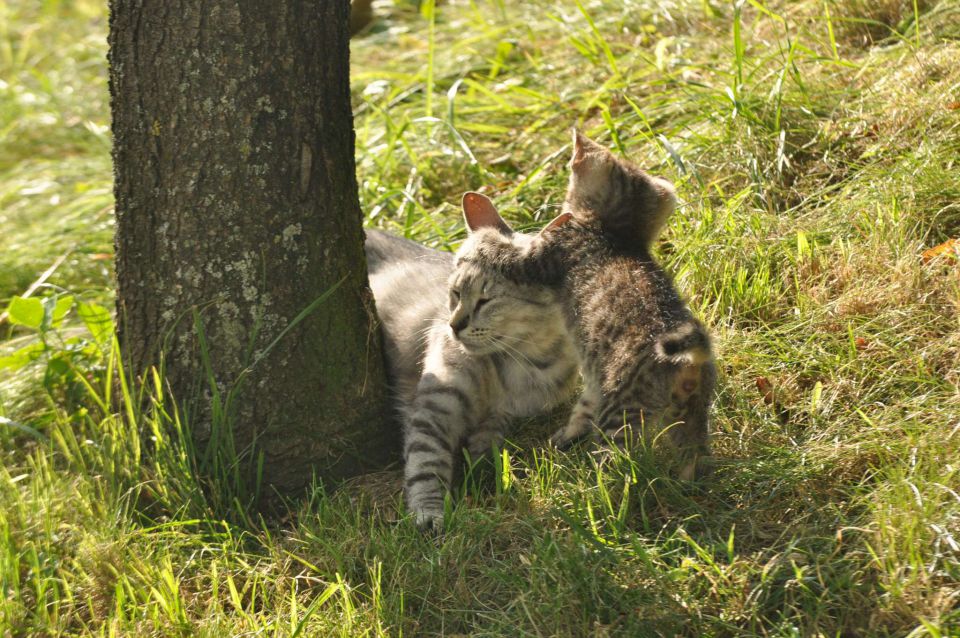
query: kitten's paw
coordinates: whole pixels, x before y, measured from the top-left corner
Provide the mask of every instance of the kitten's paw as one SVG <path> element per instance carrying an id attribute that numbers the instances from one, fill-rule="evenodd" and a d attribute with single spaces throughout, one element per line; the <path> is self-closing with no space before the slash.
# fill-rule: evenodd
<path id="1" fill-rule="evenodd" d="M 444 515 L 442 509 L 438 510 L 425 508 L 415 511 L 415 518 L 418 529 L 422 532 L 436 535 L 441 533 L 443 529 Z"/>
<path id="2" fill-rule="evenodd" d="M 581 415 L 574 414 L 566 424 L 551 435 L 549 441 L 555 447 L 562 450 L 570 447 L 579 440 L 584 438 L 592 431 L 593 427 L 589 417 L 585 418 Z"/>
<path id="3" fill-rule="evenodd" d="M 566 450 L 580 437 L 574 436 L 569 436 L 567 433 L 567 428 L 563 427 L 550 435 L 550 445 L 551 445 L 559 450 Z"/>
<path id="4" fill-rule="evenodd" d="M 689 482 L 703 480 L 709 478 L 713 473 L 715 469 L 715 465 L 712 456 L 708 454 L 700 454 L 685 460 L 678 474 L 680 480 Z"/>
<path id="5" fill-rule="evenodd" d="M 560 450 L 569 449 L 572 445 L 583 437 L 585 433 L 564 426 L 552 434 L 549 438 L 550 445 Z"/>
<path id="6" fill-rule="evenodd" d="M 697 461 L 695 460 L 687 461 L 681 468 L 678 475 L 680 480 L 688 482 L 693 481 L 696 476 L 697 465 Z"/>

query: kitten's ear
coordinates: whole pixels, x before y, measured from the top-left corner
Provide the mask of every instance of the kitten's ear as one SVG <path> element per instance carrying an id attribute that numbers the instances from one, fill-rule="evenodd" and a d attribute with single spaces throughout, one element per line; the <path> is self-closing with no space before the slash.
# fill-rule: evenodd
<path id="1" fill-rule="evenodd" d="M 564 212 L 559 215 L 549 222 L 539 233 L 542 235 L 567 223 L 574 217 L 570 212 Z"/>
<path id="2" fill-rule="evenodd" d="M 494 228 L 506 235 L 512 234 L 512 230 L 499 214 L 492 201 L 484 195 L 474 192 L 466 192 L 462 200 L 462 207 L 466 223 L 470 231 L 474 232 L 482 228 Z"/>
<path id="3" fill-rule="evenodd" d="M 607 159 L 609 152 L 606 148 L 581 133 L 575 126 L 572 130 L 573 140 L 573 150 L 570 165 L 574 173 L 580 173 L 586 170 L 590 167 L 598 167 L 609 163 Z M 593 158 L 593 162 L 587 162 L 587 160 Z"/>
<path id="4" fill-rule="evenodd" d="M 588 143 L 590 140 L 580 133 L 580 131 L 574 126 L 572 130 L 573 140 L 573 151 L 570 164 L 571 167 L 575 168 L 582 163 L 587 154 Z"/>

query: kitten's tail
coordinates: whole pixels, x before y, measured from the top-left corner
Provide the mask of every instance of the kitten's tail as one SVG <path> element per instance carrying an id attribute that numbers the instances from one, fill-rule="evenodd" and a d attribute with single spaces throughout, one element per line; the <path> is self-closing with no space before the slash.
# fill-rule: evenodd
<path id="1" fill-rule="evenodd" d="M 703 325 L 694 319 L 690 319 L 675 329 L 660 336 L 654 346 L 654 351 L 658 358 L 679 365 L 698 365 L 712 360 L 713 358 L 709 335 Z"/>

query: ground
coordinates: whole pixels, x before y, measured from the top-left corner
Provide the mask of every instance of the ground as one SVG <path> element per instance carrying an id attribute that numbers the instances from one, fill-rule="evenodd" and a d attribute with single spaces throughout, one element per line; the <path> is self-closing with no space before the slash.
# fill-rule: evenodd
<path id="1" fill-rule="evenodd" d="M 213 484 L 201 480 L 175 410 L 168 403 L 140 409 L 129 393 L 103 391 L 124 375 L 111 350 L 112 204 L 104 6 L 91 0 L 0 3 L 0 308 L 28 292 L 37 302 L 13 301 L 0 333 L 0 636 L 115 635 L 836 636 L 957 636 L 960 629 L 960 254 L 948 242 L 960 236 L 960 4 L 956 0 L 694 1 L 449 2 L 417 8 L 405 0 L 374 2 L 376 20 L 352 45 L 359 184 L 368 223 L 447 249 L 464 237 L 456 203 L 465 190 L 484 190 L 515 224 L 536 226 L 553 216 L 561 199 L 572 124 L 677 184 L 682 203 L 657 246 L 658 254 L 716 338 L 721 375 L 713 422 L 717 471 L 705 485 L 686 485 L 670 480 L 661 455 L 637 449 L 598 465 L 589 445 L 562 454 L 542 448 L 542 441 L 563 412 L 518 427 L 502 457 L 475 466 L 451 503 L 448 531 L 440 538 L 421 535 L 403 514 L 393 472 L 356 482 L 330 495 L 318 488 L 283 521 L 260 521 L 243 506 L 247 481 L 234 464 L 220 462 Z"/>

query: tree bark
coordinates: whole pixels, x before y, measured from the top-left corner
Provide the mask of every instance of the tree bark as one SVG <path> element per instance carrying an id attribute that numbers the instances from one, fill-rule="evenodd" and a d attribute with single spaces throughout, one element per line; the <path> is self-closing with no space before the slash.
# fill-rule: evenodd
<path id="1" fill-rule="evenodd" d="M 313 470 L 326 481 L 352 475 L 385 462 L 398 447 L 389 424 L 379 332 L 367 279 L 354 162 L 354 137 L 349 89 L 348 0 L 217 0 L 213 2 L 111 0 L 109 52 L 114 144 L 118 310 L 121 343 L 126 365 L 139 375 L 163 360 L 165 379 L 177 400 L 193 404 L 189 423 L 200 446 L 209 441 L 214 402 L 244 381 L 230 409 L 238 449 L 264 454 L 264 483 L 287 495 L 309 483 Z M 334 294 L 270 347 L 303 309 L 339 283 Z M 202 356 L 198 335 L 201 329 L 207 352 Z"/>

